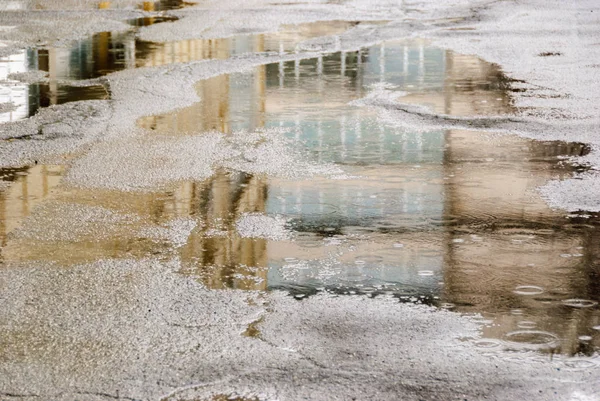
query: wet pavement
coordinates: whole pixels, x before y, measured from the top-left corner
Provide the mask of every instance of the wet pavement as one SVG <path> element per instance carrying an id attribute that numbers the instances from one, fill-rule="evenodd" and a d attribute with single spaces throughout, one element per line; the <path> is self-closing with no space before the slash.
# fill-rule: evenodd
<path id="1" fill-rule="evenodd" d="M 570 216 L 549 209 L 533 190 L 549 179 L 567 175 L 573 168 L 560 162 L 564 157 L 586 154 L 585 145 L 534 141 L 486 133 L 451 130 L 422 133 L 403 132 L 379 120 L 376 112 L 350 105 L 382 81 L 399 91 L 411 91 L 405 101 L 429 105 L 450 115 L 494 115 L 512 113 L 510 84 L 497 67 L 474 58 L 431 47 L 423 42 L 391 42 L 354 52 L 336 53 L 312 59 L 269 64 L 241 74 L 225 75 L 199 82 L 196 89 L 204 101 L 175 113 L 143 118 L 137 122 L 143 128 L 171 135 L 187 135 L 214 130 L 229 133 L 241 130 L 281 128 L 288 139 L 301 142 L 312 159 L 342 166 L 352 178 L 344 180 L 321 179 L 279 180 L 259 175 L 222 171 L 204 183 L 179 183 L 175 192 L 138 196 L 114 193 L 63 193 L 59 186 L 62 167 L 42 166 L 4 172 L 4 181 L 16 181 L 2 196 L 5 204 L 3 231 L 9 234 L 48 194 L 74 202 L 94 196 L 93 205 L 111 208 L 118 201 L 145 218 L 168 222 L 175 218 L 200 218 L 206 225 L 193 231 L 180 251 L 184 273 L 199 277 L 207 287 L 255 290 L 285 289 L 300 299 L 320 291 L 374 296 L 391 293 L 403 301 L 424 303 L 467 313 L 481 313 L 489 320 L 486 347 L 513 347 L 592 355 L 598 350 L 598 292 L 594 287 L 598 272 L 593 268 L 596 249 L 595 233 L 597 222 L 595 216 Z M 141 256 L 161 251 L 159 245 L 127 233 L 119 240 L 108 238 L 96 245 L 46 242 L 26 252 L 15 240 L 4 249 L 5 259 L 46 260 L 48 255 L 62 255 L 56 261 L 72 263 L 89 262 L 100 256 Z M 235 221 L 249 212 L 283 217 L 294 238 L 288 242 L 238 237 Z M 221 42 L 224 54 L 230 51 L 229 41 Z M 138 208 L 148 204 L 158 215 Z M 31 237 L 21 246 L 28 249 Z"/>
<path id="2" fill-rule="evenodd" d="M 588 262 L 595 251 L 583 244 L 592 244 L 597 222 L 593 217 L 583 219 L 551 210 L 535 197 L 534 189 L 550 178 L 568 174 L 571 167 L 561 167 L 561 157 L 586 154 L 585 145 L 554 142 L 536 142 L 475 132 L 447 131 L 409 134 L 379 123 L 375 114 L 347 105 L 350 101 L 364 96 L 372 85 L 381 81 L 411 93 L 409 100 L 431 105 L 453 115 L 512 113 L 509 84 L 498 68 L 482 61 L 414 43 L 389 43 L 357 52 L 336 54 L 314 59 L 268 65 L 241 76 L 224 76 L 199 83 L 197 90 L 205 101 L 174 114 L 141 119 L 142 127 L 169 133 L 217 130 L 224 132 L 267 127 L 285 127 L 289 137 L 303 142 L 314 159 L 341 164 L 354 179 L 342 180 L 279 181 L 225 174 L 215 179 L 207 205 L 199 211 L 205 221 L 231 228 L 227 234 L 216 238 L 205 234 L 215 228 L 210 225 L 190 238 L 188 274 L 199 274 L 210 288 L 285 289 L 300 297 L 327 290 L 338 294 L 394 294 L 406 302 L 422 302 L 469 313 L 483 313 L 491 322 L 485 334 L 498 340 L 497 346 L 543 349 L 549 337 L 548 350 L 592 354 L 597 351 L 597 293 L 593 284 L 598 273 Z M 254 246 L 232 245 L 228 239 L 236 235 L 233 222 L 243 214 L 259 212 L 286 217 L 295 236 L 292 242 L 254 242 Z M 512 340 L 525 324 L 530 332 L 528 338 Z M 257 199 L 249 205 L 242 194 L 253 193 Z M 568 299 L 587 299 L 585 304 L 573 306 Z M 262 89 L 255 87 L 263 79 Z M 590 307 L 588 314 L 579 310 Z"/>
<path id="3" fill-rule="evenodd" d="M 0 113 L 0 122 L 14 121 L 32 116 L 42 107 L 76 101 L 110 99 L 110 93 L 106 83 L 97 79 L 112 73 L 126 69 L 157 66 L 210 59 L 223 59 L 249 53 L 287 53 L 295 51 L 298 42 L 323 35 L 321 23 L 308 23 L 297 25 L 284 26 L 280 33 L 270 34 L 243 35 L 220 39 L 200 39 L 161 43 L 154 43 L 138 39 L 135 30 L 122 33 L 102 32 L 72 43 L 70 47 L 31 49 L 0 59 L 0 103 L 14 103 L 15 110 Z M 177 17 L 163 16 L 142 17 L 128 21 L 135 28 L 176 21 Z M 327 24 L 326 32 L 330 34 L 341 33 L 359 24 L 359 22 L 334 21 Z M 14 76 L 29 71 L 40 71 L 45 73 L 42 82 L 26 83 L 19 82 Z"/>
<path id="4" fill-rule="evenodd" d="M 458 336 L 481 354 L 521 362 L 529 359 L 550 365 L 555 357 L 568 369 L 594 372 L 600 364 L 600 258 L 599 215 L 582 211 L 570 213 L 550 208 L 536 190 L 550 180 L 566 178 L 589 167 L 570 163 L 568 158 L 590 154 L 591 147 L 580 142 L 541 141 L 479 129 L 408 129 L 388 111 L 359 102 L 383 91 L 386 97 L 407 106 L 424 106 L 443 118 L 491 118 L 519 115 L 521 109 L 513 100 L 522 83 L 507 77 L 498 65 L 437 47 L 424 39 L 390 40 L 353 51 L 337 51 L 261 65 L 199 81 L 195 86 L 200 102 L 174 111 L 141 117 L 136 122 L 141 132 L 132 153 L 161 156 L 159 146 L 175 144 L 223 135 L 242 155 L 241 169 L 214 162 L 215 172 L 204 180 L 181 179 L 128 191 L 77 182 L 77 161 L 56 165 L 42 164 L 0 169 L 0 265 L 46 267 L 52 274 L 89 274 L 80 266 L 108 261 L 138 261 L 142 266 L 151 259 L 169 266 L 176 259 L 176 280 L 192 280 L 218 297 L 233 289 L 232 303 L 247 296 L 252 309 L 265 299 L 265 311 L 245 318 L 241 336 L 266 344 L 279 343 L 261 330 L 275 317 L 267 295 L 282 292 L 300 307 L 315 308 L 325 299 L 381 299 L 474 317 L 481 332 Z M 135 29 L 124 33 L 100 33 L 62 48 L 29 49 L 0 61 L 0 77 L 4 77 L 0 103 L 13 102 L 16 109 L 0 114 L 0 122 L 7 123 L 35 115 L 40 108 L 76 101 L 111 99 L 110 76 L 117 71 L 244 56 L 250 53 L 293 55 L 314 38 L 339 35 L 359 25 L 379 23 L 336 21 L 285 26 L 277 33 L 155 43 L 138 40 Z M 251 169 L 261 158 L 260 144 L 275 135 L 312 163 L 341 170 L 344 175 L 282 176 Z M 26 334 L 13 333 L 0 343 L 13 356 L 33 345 Z M 48 74 L 44 82 L 20 83 L 7 74 L 40 69 Z M 155 16 L 129 21 L 135 27 L 173 23 L 175 17 Z M 180 2 L 144 2 L 144 11 L 161 11 L 180 8 Z M 211 399 L 272 399 L 215 391 Z M 252 148 L 245 148 L 244 137 L 252 132 L 266 133 Z M 11 272 L 3 282 L 11 286 Z"/>

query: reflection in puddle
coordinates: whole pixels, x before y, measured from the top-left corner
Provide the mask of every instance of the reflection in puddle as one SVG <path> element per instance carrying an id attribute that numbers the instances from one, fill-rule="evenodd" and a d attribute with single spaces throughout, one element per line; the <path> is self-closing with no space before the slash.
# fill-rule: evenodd
<path id="1" fill-rule="evenodd" d="M 151 1 L 131 0 L 103 0 L 91 1 L 69 0 L 47 2 L 42 0 L 11 0 L 0 4 L 0 10 L 5 11 L 28 10 L 59 10 L 70 11 L 84 9 L 98 9 L 102 10 L 113 9 L 128 9 L 137 8 L 146 11 L 162 11 L 178 9 L 182 8 L 190 4 L 182 0 L 155 0 Z"/>
<path id="2" fill-rule="evenodd" d="M 260 318 L 253 322 L 249 324 L 246 330 L 242 335 L 249 337 L 258 338 L 260 338 L 261 334 L 259 328 L 258 329 L 259 324 L 263 322 L 264 320 L 264 316 L 261 316 Z"/>
<path id="3" fill-rule="evenodd" d="M 8 112 L 0 112 L 0 122 L 14 121 L 34 115 L 40 107 L 80 100 L 108 99 L 110 90 L 99 84 L 81 86 L 75 81 L 94 79 L 115 72 L 131 68 L 149 67 L 209 59 L 224 59 L 245 53 L 264 52 L 295 52 L 297 44 L 314 37 L 339 34 L 358 24 L 357 22 L 335 21 L 327 24 L 313 23 L 284 26 L 278 33 L 250 35 L 243 35 L 222 39 L 201 39 L 162 43 L 149 42 L 138 39 L 135 32 L 104 32 L 93 35 L 89 38 L 76 41 L 68 48 L 30 49 L 15 55 L 0 59 L 0 88 L 0 103 L 13 103 L 17 108 Z M 25 72 L 39 70 L 48 73 L 48 83 L 27 84 L 16 81 L 7 80 L 8 74 Z M 168 16 L 142 17 L 128 22 L 135 27 L 141 27 L 159 23 L 170 23 L 178 18 Z M 164 10 L 171 3 L 184 4 L 176 2 L 143 2 L 163 5 L 152 10 L 157 11 Z"/>
<path id="4" fill-rule="evenodd" d="M 40 166 L 42 165 L 29 168 L 6 168 L 0 169 L 0 184 L 9 182 L 10 186 L 3 190 L 0 185 L 0 246 L 6 245 L 6 234 L 19 227 L 24 219 L 29 215 L 34 208 L 50 195 L 51 191 L 59 185 L 64 168 L 60 166 Z"/>
<path id="5" fill-rule="evenodd" d="M 157 1 L 145 1 L 141 2 L 140 8 L 141 8 L 145 11 L 163 11 L 179 9 L 183 8 L 190 4 L 182 0 L 159 0 Z"/>
<path id="6" fill-rule="evenodd" d="M 266 65 L 247 73 L 226 75 L 200 82 L 196 88 L 204 102 L 172 114 L 142 118 L 139 125 L 162 133 L 188 133 L 215 129 L 225 132 L 266 127 L 287 127 L 289 137 L 302 141 L 317 160 L 342 164 L 355 179 L 336 181 L 317 178 L 307 181 L 269 179 L 264 200 L 266 213 L 288 217 L 296 234 L 295 241 L 256 241 L 260 245 L 257 269 L 269 268 L 265 284 L 271 289 L 285 289 L 299 298 L 324 290 L 339 294 L 394 294 L 403 301 L 435 304 L 458 311 L 482 313 L 494 323 L 484 329 L 486 337 L 495 338 L 508 349 L 562 350 L 567 353 L 592 352 L 600 340 L 592 328 L 600 319 L 596 306 L 598 273 L 594 265 L 596 219 L 587 219 L 585 226 L 550 209 L 535 194 L 535 188 L 550 179 L 570 172 L 559 163 L 561 157 L 588 153 L 582 144 L 530 141 L 510 136 L 450 130 L 419 134 L 397 130 L 381 122 L 374 111 L 348 106 L 348 102 L 366 95 L 373 84 L 384 83 L 409 92 L 401 101 L 424 104 L 437 111 L 453 115 L 494 115 L 511 113 L 510 83 L 496 67 L 473 57 L 463 56 L 415 43 L 388 43 L 357 52 L 333 53 L 319 58 Z M 232 229 L 219 249 L 202 244 L 195 257 L 185 257 L 187 274 L 197 275 L 211 288 L 222 288 L 228 281 L 231 288 L 242 288 L 232 278 L 248 276 L 248 264 L 235 262 L 235 258 L 246 258 L 250 248 L 240 248 L 237 257 L 230 254 L 236 233 Z M 228 259 L 219 265 L 211 255 L 228 254 Z M 208 242 L 201 234 L 195 233 L 190 241 Z M 220 203 L 230 205 L 234 197 L 228 194 Z M 583 346 L 580 335 L 592 337 Z M 228 191 L 236 191 L 230 182 Z"/>
<path id="7" fill-rule="evenodd" d="M 24 50 L 12 55 L 0 58 L 0 104 L 10 104 L 9 111 L 0 110 L 0 123 L 14 121 L 34 115 L 39 108 L 81 100 L 100 100 L 109 98 L 109 90 L 101 84 L 79 85 L 74 81 L 96 78 L 109 73 L 136 66 L 136 56 L 144 57 L 147 46 L 141 45 L 141 49 L 136 53 L 136 41 L 134 32 L 120 33 L 103 32 L 86 39 L 76 41 L 69 47 Z M 96 4 L 92 3 L 86 4 L 69 2 L 49 5 L 39 1 L 24 1 L 14 0 L 5 5 L 0 5 L 0 10 L 5 7 L 9 11 L 24 10 L 43 10 L 48 8 L 55 9 L 72 9 L 95 7 L 105 9 L 137 6 L 145 11 L 162 11 L 181 8 L 188 4 L 180 0 L 140 1 L 123 2 L 101 1 Z M 49 73 L 45 82 L 23 83 L 10 78 L 11 74 L 40 70 Z M 141 17 L 129 22 L 134 26 L 144 26 L 173 21 L 178 18 L 166 16 Z"/>
<path id="8" fill-rule="evenodd" d="M 129 24 L 136 27 L 141 27 L 148 26 L 159 23 L 170 22 L 176 21 L 180 18 L 172 16 L 154 16 L 152 17 L 144 17 L 133 19 L 128 21 Z"/>
<path id="9" fill-rule="evenodd" d="M 237 219 L 246 213 L 264 212 L 266 204 L 266 184 L 264 179 L 243 174 L 231 174 L 219 173 L 207 183 L 201 196 L 203 204 L 199 211 L 205 224 L 202 230 L 194 232 L 181 253 L 190 274 L 198 274 L 204 283 L 211 288 L 219 289 L 230 288 L 253 290 L 267 290 L 267 274 L 268 268 L 267 241 L 263 239 L 242 238 L 235 234 L 235 226 Z M 196 266 L 204 266 L 200 271 L 196 271 Z"/>
<path id="10" fill-rule="evenodd" d="M 534 191 L 539 186 L 570 171 L 559 163 L 562 156 L 583 155 L 589 150 L 579 144 L 536 142 L 514 137 L 449 129 L 418 134 L 384 124 L 376 111 L 347 105 L 351 101 L 366 95 L 374 85 L 383 83 L 410 93 L 401 100 L 427 105 L 435 110 L 454 115 L 511 114 L 510 85 L 499 69 L 478 59 L 426 46 L 420 42 L 392 42 L 355 52 L 335 53 L 313 59 L 277 63 L 258 67 L 249 72 L 220 76 L 198 83 L 197 90 L 204 101 L 176 113 L 142 118 L 138 122 L 141 127 L 173 135 L 186 135 L 216 129 L 225 133 L 282 126 L 290 138 L 301 141 L 316 160 L 341 164 L 353 179 L 333 180 L 317 177 L 310 180 L 288 180 L 221 171 L 202 183 L 180 183 L 165 192 L 142 194 L 76 190 L 57 196 L 62 200 L 89 204 L 140 216 L 143 222 L 163 225 L 176 218 L 191 218 L 200 221 L 177 251 L 183 263 L 183 271 L 215 289 L 231 288 L 252 290 L 285 289 L 300 300 L 322 290 L 342 294 L 393 294 L 403 301 L 430 304 L 459 312 L 480 313 L 492 323 L 483 328 L 486 339 L 477 344 L 484 349 L 500 348 L 590 355 L 600 346 L 599 280 L 600 251 L 596 216 L 566 218 L 563 213 L 550 210 Z M 3 251 L 4 259 L 25 260 L 53 257 L 61 264 L 71 265 L 90 257 L 134 255 L 170 251 L 133 230 L 112 241 L 100 241 L 80 246 L 70 243 L 32 247 L 30 241 L 9 240 Z M 246 213 L 262 213 L 287 217 L 295 239 L 287 241 L 241 238 L 236 231 L 236 221 Z M 17 181 L 2 193 L 3 211 L 29 198 Z M 214 41 L 208 57 L 231 55 L 229 41 Z M 265 36 L 257 42 L 249 39 L 246 49 L 267 51 Z M 171 62 L 175 59 L 144 59 L 134 64 Z M 26 214 L 0 212 L 20 222 Z M 191 59 L 205 55 L 181 49 Z M 4 196 L 9 191 L 20 191 L 21 195 Z"/>

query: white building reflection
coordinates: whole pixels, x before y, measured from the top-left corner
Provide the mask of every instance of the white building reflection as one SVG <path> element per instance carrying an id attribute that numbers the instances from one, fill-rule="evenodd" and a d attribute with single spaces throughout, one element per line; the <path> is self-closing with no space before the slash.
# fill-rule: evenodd
<path id="1" fill-rule="evenodd" d="M 9 78 L 11 74 L 25 73 L 29 70 L 28 61 L 28 51 L 20 51 L 19 53 L 8 56 L 0 60 L 0 104 L 10 104 L 9 111 L 3 112 L 0 107 L 0 123 L 15 121 L 29 116 L 29 86 L 20 82 Z"/>

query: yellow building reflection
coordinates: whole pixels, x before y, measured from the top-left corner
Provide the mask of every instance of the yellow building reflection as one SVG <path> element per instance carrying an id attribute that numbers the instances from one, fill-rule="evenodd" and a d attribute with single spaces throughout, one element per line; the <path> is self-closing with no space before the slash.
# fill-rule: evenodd
<path id="1" fill-rule="evenodd" d="M 6 237 L 9 232 L 21 226 L 24 219 L 29 216 L 31 212 L 37 205 L 41 204 L 60 183 L 61 177 L 65 167 L 59 166 L 50 166 L 40 165 L 35 167 L 16 169 L 0 169 L 5 180 L 11 182 L 10 186 L 4 190 L 0 190 L 0 246 L 6 245 Z"/>
<path id="2" fill-rule="evenodd" d="M 154 2 L 150 1 L 144 1 L 142 4 L 142 9 L 145 11 L 153 11 L 155 10 L 155 6 Z"/>
<path id="3" fill-rule="evenodd" d="M 265 212 L 266 194 L 266 183 L 264 179 L 254 176 L 243 176 L 237 179 L 229 174 L 220 172 L 205 187 L 204 198 L 206 202 L 201 211 L 205 225 L 202 230 L 198 230 L 193 233 L 181 254 L 186 273 L 199 276 L 209 288 L 219 289 L 232 288 L 250 290 L 267 290 L 267 281 L 268 259 L 266 249 L 267 241 L 263 239 L 241 238 L 236 232 L 236 221 L 246 213 Z"/>

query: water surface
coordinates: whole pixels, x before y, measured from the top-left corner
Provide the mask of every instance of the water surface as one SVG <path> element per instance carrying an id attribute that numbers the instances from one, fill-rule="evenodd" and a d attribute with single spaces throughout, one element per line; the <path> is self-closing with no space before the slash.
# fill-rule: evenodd
<path id="1" fill-rule="evenodd" d="M 207 234 L 212 225 L 192 236 L 183 254 L 188 265 L 184 272 L 198 276 L 211 288 L 284 289 L 301 298 L 322 290 L 342 295 L 361 293 L 373 296 L 389 292 L 406 302 L 423 302 L 466 313 L 480 313 L 491 320 L 484 334 L 499 341 L 491 343 L 497 348 L 591 354 L 598 347 L 598 284 L 596 216 L 569 215 L 549 209 L 534 190 L 550 179 L 568 176 L 573 169 L 561 162 L 561 157 L 585 154 L 589 151 L 583 144 L 535 141 L 474 131 L 444 130 L 421 133 L 399 129 L 379 119 L 377 112 L 347 105 L 350 101 L 365 96 L 375 84 L 384 83 L 410 93 L 401 101 L 426 105 L 438 112 L 453 115 L 503 115 L 513 113 L 510 82 L 497 67 L 475 58 L 429 47 L 424 43 L 390 42 L 356 52 L 329 54 L 319 58 L 270 64 L 245 74 L 226 75 L 200 82 L 196 88 L 204 101 L 176 113 L 140 119 L 140 126 L 164 133 L 180 133 L 285 127 L 289 137 L 301 141 L 315 160 L 339 164 L 356 179 L 279 180 L 266 177 L 247 177 L 241 187 L 238 176 L 225 173 L 213 182 L 202 217 L 209 222 L 233 221 L 245 212 L 258 212 L 287 217 L 296 239 L 282 242 L 254 240 L 251 247 L 240 243 L 231 224 L 229 234 L 216 237 Z M 254 194 L 253 204 L 240 203 L 241 194 Z"/>
<path id="2" fill-rule="evenodd" d="M 477 343 L 484 350 L 504 349 L 587 355 L 596 353 L 600 344 L 598 216 L 583 213 L 572 215 L 549 209 L 534 189 L 551 179 L 569 176 L 573 168 L 561 162 L 565 156 L 582 155 L 590 150 L 578 143 L 542 142 L 484 132 L 453 130 L 413 132 L 382 119 L 378 111 L 349 105 L 382 84 L 410 93 L 400 100 L 425 105 L 438 112 L 454 115 L 501 115 L 514 113 L 511 97 L 511 83 L 496 66 L 470 56 L 460 55 L 417 42 L 388 42 L 358 51 L 328 54 L 318 58 L 269 64 L 244 73 L 219 76 L 196 84 L 202 102 L 170 114 L 144 117 L 137 124 L 165 136 L 197 135 L 213 130 L 230 133 L 242 130 L 282 128 L 289 139 L 299 142 L 312 161 L 337 164 L 354 179 L 338 180 L 322 177 L 294 180 L 222 170 L 205 182 L 181 182 L 169 189 L 143 194 L 127 194 L 114 191 L 60 189 L 55 178 L 62 170 L 44 166 L 2 172 L 3 180 L 14 183 L 0 194 L 4 260 L 49 260 L 67 266 L 101 257 L 139 257 L 170 252 L 166 245 L 141 235 L 129 226 L 108 239 L 40 243 L 33 247 L 30 242 L 10 238 L 10 232 L 21 225 L 35 203 L 43 199 L 77 202 L 133 213 L 160 226 L 179 218 L 197 218 L 205 223 L 193 230 L 186 243 L 177 250 L 184 267 L 181 273 L 191 275 L 212 289 L 286 290 L 301 300 L 317 292 L 375 295 L 392 294 L 404 302 L 426 303 L 464 313 L 477 313 L 489 320 L 483 331 L 486 339 Z M 235 221 L 248 212 L 286 217 L 293 238 L 283 242 L 237 236 Z M 214 54 L 230 55 L 230 41 L 214 42 Z"/>
<path id="3" fill-rule="evenodd" d="M 223 59 L 248 53 L 262 53 L 269 52 L 284 53 L 296 51 L 299 43 L 318 36 L 339 34 L 361 23 L 358 22 L 332 21 L 327 24 L 311 23 L 284 26 L 276 33 L 237 36 L 221 39 L 197 39 L 158 43 L 140 40 L 137 36 L 137 28 L 160 23 L 171 23 L 178 19 L 167 15 L 157 15 L 128 21 L 134 28 L 126 32 L 101 32 L 62 47 L 33 48 L 0 59 L 0 103 L 13 103 L 16 110 L 0 113 L 0 123 L 14 121 L 32 116 L 41 108 L 74 101 L 110 99 L 110 83 L 93 80 L 125 69 L 160 66 L 169 64 L 212 59 Z M 47 81 L 39 83 L 25 83 L 7 79 L 9 74 L 40 70 L 47 73 Z M 144 2 L 143 8 L 148 11 L 160 11 L 185 5 L 180 1 L 168 2 Z M 156 4 L 152 10 L 149 4 Z"/>

